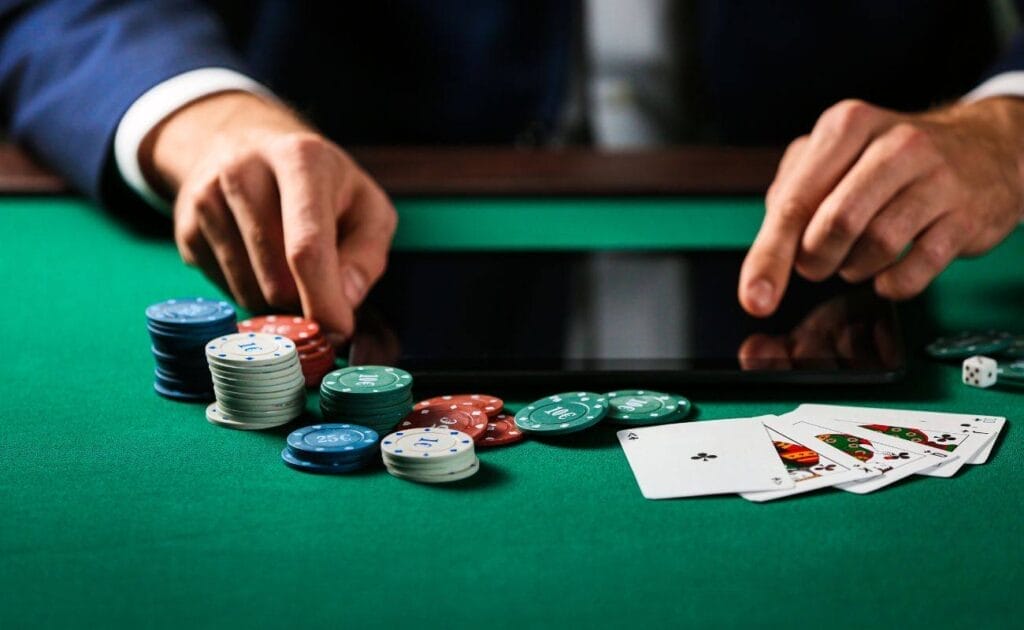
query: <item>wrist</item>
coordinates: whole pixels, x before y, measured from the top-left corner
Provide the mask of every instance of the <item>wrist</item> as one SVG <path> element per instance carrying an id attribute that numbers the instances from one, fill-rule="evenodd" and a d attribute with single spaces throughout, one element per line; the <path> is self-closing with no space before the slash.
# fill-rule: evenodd
<path id="1" fill-rule="evenodd" d="M 998 145 L 1005 153 L 1007 158 L 1013 159 L 1016 166 L 1017 185 L 1024 190 L 1024 98 L 1013 96 L 995 96 L 972 102 L 953 105 L 950 110 L 954 117 L 967 124 L 967 132 L 976 135 L 978 139 Z"/>

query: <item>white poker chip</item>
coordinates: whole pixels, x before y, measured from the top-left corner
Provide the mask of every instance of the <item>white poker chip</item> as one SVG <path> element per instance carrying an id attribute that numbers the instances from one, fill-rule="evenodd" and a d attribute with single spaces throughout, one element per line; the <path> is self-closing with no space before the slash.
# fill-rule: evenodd
<path id="1" fill-rule="evenodd" d="M 397 478 L 423 483 L 447 483 L 462 480 L 470 477 L 477 473 L 479 469 L 480 463 L 478 459 L 474 457 L 470 465 L 460 470 L 442 474 L 432 474 L 410 473 L 387 465 L 388 473 Z"/>
<path id="2" fill-rule="evenodd" d="M 232 334 L 212 340 L 206 344 L 206 355 L 210 361 L 222 363 L 228 366 L 257 364 L 268 366 L 291 361 L 297 355 L 295 343 L 287 337 L 262 333 L 249 332 Z"/>
<path id="3" fill-rule="evenodd" d="M 417 428 L 395 432 L 386 436 L 381 442 L 381 449 L 383 453 L 398 460 L 437 460 L 454 457 L 465 452 L 474 450 L 474 443 L 470 436 L 460 431 L 437 428 Z"/>

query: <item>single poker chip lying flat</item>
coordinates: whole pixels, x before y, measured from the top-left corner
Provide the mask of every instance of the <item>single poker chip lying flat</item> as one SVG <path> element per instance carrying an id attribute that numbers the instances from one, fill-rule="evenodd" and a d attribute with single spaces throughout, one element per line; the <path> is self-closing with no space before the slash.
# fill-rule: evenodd
<path id="1" fill-rule="evenodd" d="M 926 346 L 925 351 L 929 356 L 939 359 L 963 359 L 976 355 L 984 355 L 999 354 L 1011 345 L 1013 337 L 1007 333 L 998 331 L 965 331 L 955 335 L 939 338 Z"/>
<path id="2" fill-rule="evenodd" d="M 528 433 L 552 435 L 572 433 L 592 427 L 602 420 L 608 414 L 608 399 L 602 395 L 590 392 L 566 392 L 538 400 L 520 410 L 515 416 L 515 424 L 522 430 Z"/>
<path id="3" fill-rule="evenodd" d="M 634 425 L 657 424 L 676 422 L 685 418 L 691 410 L 691 402 L 685 397 L 648 390 L 623 390 L 606 393 L 609 408 L 607 420 L 621 424 Z"/>
<path id="4" fill-rule="evenodd" d="M 517 443 L 524 439 L 525 435 L 515 423 L 514 415 L 505 413 L 500 413 L 489 419 L 486 430 L 483 436 L 477 442 L 478 446 L 499 446 Z"/>

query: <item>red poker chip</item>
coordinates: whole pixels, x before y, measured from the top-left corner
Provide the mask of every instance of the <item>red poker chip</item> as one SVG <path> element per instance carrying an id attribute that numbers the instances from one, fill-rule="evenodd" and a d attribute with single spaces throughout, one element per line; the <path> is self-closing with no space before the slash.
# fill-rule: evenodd
<path id="1" fill-rule="evenodd" d="M 296 344 L 297 351 L 301 353 L 312 351 L 322 347 L 330 347 L 329 343 L 323 335 L 317 335 L 308 338 Z"/>
<path id="2" fill-rule="evenodd" d="M 485 433 L 488 423 L 488 418 L 482 410 L 476 409 L 444 409 L 437 407 L 428 407 L 418 410 L 414 410 L 400 422 L 396 430 L 404 430 L 414 428 L 444 428 L 457 430 L 467 434 L 476 441 Z"/>
<path id="3" fill-rule="evenodd" d="M 300 361 L 304 362 L 312 360 L 313 361 L 321 361 L 327 358 L 333 361 L 335 354 L 334 348 L 329 345 L 325 345 L 311 350 L 308 352 L 300 352 L 299 355 Z"/>
<path id="4" fill-rule="evenodd" d="M 496 446 L 512 444 L 523 440 L 525 436 L 523 432 L 516 426 L 513 414 L 505 413 L 500 413 L 489 419 L 485 432 L 482 438 L 476 441 L 479 446 Z"/>
<path id="5" fill-rule="evenodd" d="M 412 409 L 419 410 L 429 408 L 458 409 L 479 409 L 491 417 L 501 413 L 504 403 L 501 399 L 487 394 L 462 394 L 439 396 L 418 402 Z"/>
<path id="6" fill-rule="evenodd" d="M 316 322 L 302 317 L 290 315 L 268 315 L 249 319 L 238 323 L 238 332 L 258 332 L 285 336 L 300 344 L 305 340 L 320 335 L 320 327 Z"/>

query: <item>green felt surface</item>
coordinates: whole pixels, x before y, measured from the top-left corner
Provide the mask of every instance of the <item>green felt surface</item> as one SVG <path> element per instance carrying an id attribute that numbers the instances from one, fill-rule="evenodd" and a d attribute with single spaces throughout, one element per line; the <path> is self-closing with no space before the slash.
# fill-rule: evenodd
<path id="1" fill-rule="evenodd" d="M 456 487 L 428 487 L 400 481 L 379 470 L 346 477 L 311 476 L 289 470 L 278 460 L 286 432 L 239 433 L 206 423 L 202 406 L 166 402 L 153 393 L 143 308 L 169 296 L 216 293 L 196 271 L 182 267 L 169 239 L 142 236 L 76 199 L 0 199 L 0 288 L 5 326 L 0 376 L 0 619 L 4 627 L 389 627 L 413 623 L 423 627 L 791 627 L 1007 627 L 1024 609 L 1022 438 L 1016 425 L 1022 394 L 963 388 L 956 367 L 914 360 L 903 385 L 867 388 L 686 389 L 704 419 L 787 412 L 800 401 L 827 401 L 1007 415 L 1011 424 L 992 460 L 947 480 L 918 478 L 865 497 L 831 491 L 761 506 L 733 497 L 654 502 L 643 500 L 609 426 L 561 441 L 481 451 L 482 470 L 475 478 Z M 476 200 L 403 202 L 399 244 L 404 248 L 467 247 L 481 241 L 498 245 L 730 245 L 747 243 L 759 221 L 760 204 L 753 200 Z M 1019 231 L 989 257 L 955 264 L 918 307 L 930 317 L 911 321 L 910 337 L 918 345 L 926 331 L 995 326 L 1021 331 L 1024 235 Z"/>

